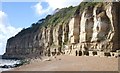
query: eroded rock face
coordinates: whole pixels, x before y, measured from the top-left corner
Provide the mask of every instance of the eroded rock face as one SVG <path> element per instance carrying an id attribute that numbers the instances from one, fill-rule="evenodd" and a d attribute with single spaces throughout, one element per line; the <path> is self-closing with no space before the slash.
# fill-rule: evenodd
<path id="1" fill-rule="evenodd" d="M 102 50 L 107 51 L 111 51 L 115 49 L 116 48 L 118 48 L 116 43 L 116 47 L 112 45 L 114 44 L 112 43 L 119 42 L 113 38 L 117 38 L 115 39 L 119 38 L 115 35 L 119 34 L 117 33 L 118 29 L 116 28 L 115 30 L 115 27 L 117 27 L 116 22 L 119 22 L 113 19 L 116 19 L 117 16 L 114 15 L 118 13 L 115 13 L 115 12 L 117 8 L 115 6 L 113 10 L 114 3 L 113 5 L 113 3 L 109 3 L 106 7 L 104 5 L 96 6 L 94 9 L 94 14 L 93 12 L 94 18 L 94 22 L 93 33 L 92 40 L 90 41 L 95 42 L 96 42 L 96 45 L 98 45 L 98 49 L 104 51 Z"/>
<path id="2" fill-rule="evenodd" d="M 80 29 L 79 26 L 80 28 L 79 24 L 79 20 L 80 20 L 79 16 L 75 16 L 77 17 L 74 17 L 70 20 L 69 25 L 69 41 L 71 44 L 74 43 L 79 43 L 79 33 Z"/>
<path id="3" fill-rule="evenodd" d="M 93 29 L 94 22 L 93 21 L 93 7 L 89 7 L 85 9 L 82 15 L 80 25 L 80 30 L 81 28 L 80 33 L 80 40 L 81 44 L 83 42 L 90 42 L 92 37 Z"/>
<path id="4" fill-rule="evenodd" d="M 45 27 L 41 27 L 40 29 L 33 30 L 36 32 L 30 31 L 32 32 L 26 32 L 24 36 L 20 33 L 14 37 L 13 37 L 9 39 L 8 40 L 6 48 L 6 52 L 4 55 L 4 56 L 9 57 L 14 57 L 21 58 L 32 57 L 49 56 L 54 55 L 59 53 L 66 54 L 73 54 L 76 52 L 81 53 L 78 55 L 82 55 L 84 51 L 85 54 L 88 55 L 88 51 L 92 51 L 107 52 L 119 50 L 120 46 L 120 34 L 119 36 L 120 28 L 120 22 L 119 24 L 120 18 L 120 3 L 99 3 L 94 6 L 89 6 L 85 7 L 85 8 L 81 14 L 79 14 L 80 10 L 79 8 L 76 15 L 75 13 L 75 16 L 71 16 L 71 18 L 68 23 L 60 23 L 56 25 L 49 25 Z"/>
<path id="5" fill-rule="evenodd" d="M 62 31 L 63 29 L 63 34 L 62 39 L 63 45 L 67 44 L 68 40 L 69 36 L 68 38 L 69 34 L 69 26 L 67 22 L 64 26 L 63 24 L 63 28 Z"/>
<path id="6" fill-rule="evenodd" d="M 95 7 L 94 11 L 93 15 L 94 13 L 94 25 L 93 29 L 94 33 L 93 31 L 93 37 L 91 41 L 102 41 L 106 40 L 108 34 L 111 28 L 110 27 L 111 25 L 110 20 L 106 14 L 105 10 L 102 9 L 102 7 Z"/>

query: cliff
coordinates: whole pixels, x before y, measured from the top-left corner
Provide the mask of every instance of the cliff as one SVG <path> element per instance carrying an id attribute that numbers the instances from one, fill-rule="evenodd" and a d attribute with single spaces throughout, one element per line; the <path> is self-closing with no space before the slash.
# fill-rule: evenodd
<path id="1" fill-rule="evenodd" d="M 44 19 L 39 20 L 37 23 L 33 23 L 32 26 L 26 29 L 24 29 L 12 38 L 8 39 L 6 47 L 6 53 L 2 56 L 5 58 L 31 58 L 45 56 L 51 56 L 63 54 L 74 55 L 78 53 L 82 55 L 89 55 L 89 51 L 98 52 L 102 52 L 106 53 L 111 52 L 115 52 L 118 50 L 120 50 L 120 33 L 119 35 L 120 29 L 120 23 L 119 25 L 120 19 L 120 3 L 111 3 L 113 2 L 105 3 L 95 3 L 88 2 L 90 3 L 84 2 L 82 2 L 79 6 L 73 7 L 72 6 L 67 8 L 60 9 L 59 11 L 52 15 L 49 15 Z"/>

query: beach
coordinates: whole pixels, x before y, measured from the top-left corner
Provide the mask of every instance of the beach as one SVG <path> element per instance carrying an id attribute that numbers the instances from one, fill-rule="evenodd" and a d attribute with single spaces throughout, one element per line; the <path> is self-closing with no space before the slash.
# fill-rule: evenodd
<path id="1" fill-rule="evenodd" d="M 118 71 L 118 58 L 112 58 L 114 57 L 107 58 L 109 57 L 104 57 L 90 56 L 92 57 L 88 56 L 90 57 L 86 56 L 68 56 L 62 55 L 64 56 L 58 56 L 55 58 L 52 57 L 48 58 L 45 59 L 41 61 L 41 59 L 32 60 L 30 63 L 31 64 L 28 64 L 21 66 L 17 68 L 15 68 L 9 71 Z"/>

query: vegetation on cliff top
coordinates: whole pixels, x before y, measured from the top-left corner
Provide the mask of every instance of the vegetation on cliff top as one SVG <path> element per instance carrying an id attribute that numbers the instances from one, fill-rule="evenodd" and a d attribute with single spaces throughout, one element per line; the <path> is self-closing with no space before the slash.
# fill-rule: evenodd
<path id="1" fill-rule="evenodd" d="M 27 28 L 22 28 L 24 29 L 20 31 L 22 32 L 20 32 L 15 36 L 21 36 L 25 34 L 32 33 L 38 32 L 36 31 L 42 27 L 46 27 L 50 25 L 53 25 L 54 26 L 58 24 L 64 24 L 68 23 L 70 19 L 76 15 L 78 15 L 82 13 L 85 8 L 86 7 L 90 6 L 94 6 L 99 3 L 95 2 L 83 2 L 81 3 L 80 4 L 80 5 L 74 7 L 72 6 L 60 9 L 59 11 L 52 15 L 47 15 L 46 18 L 41 19 L 37 22 L 32 24 L 31 27 Z"/>
<path id="2" fill-rule="evenodd" d="M 72 16 L 73 16 L 75 11 L 77 7 L 73 7 L 71 6 L 67 8 L 63 8 L 59 10 L 59 11 L 52 15 L 48 15 L 45 19 L 46 20 L 42 23 L 42 27 L 43 26 L 56 25 L 60 23 L 60 24 L 67 23 Z"/>
<path id="3" fill-rule="evenodd" d="M 45 18 L 38 20 L 38 22 L 32 24 L 31 27 L 25 28 L 24 28 L 15 36 L 21 36 L 25 34 L 32 33 L 38 32 L 36 31 L 42 27 L 46 27 L 50 25 L 56 25 L 60 23 L 60 24 L 67 23 L 68 23 L 71 18 L 71 16 L 72 18 L 74 14 L 76 9 L 77 9 L 77 5 L 76 7 L 71 6 L 69 7 L 60 9 L 59 11 L 52 15 L 47 15 L 46 18 Z"/>
<path id="4" fill-rule="evenodd" d="M 47 27 L 45 26 L 53 25 L 57 25 L 59 23 L 64 24 L 62 23 L 66 23 L 73 17 L 77 14 L 79 13 L 77 12 L 82 13 L 85 8 L 89 6 L 96 6 L 94 5 L 98 4 L 98 2 L 83 2 L 81 3 L 77 6 L 74 7 L 72 6 L 60 9 L 59 11 L 52 15 L 47 15 L 46 18 L 40 19 L 37 23 L 33 23 L 31 27 L 39 25 L 42 26 Z"/>

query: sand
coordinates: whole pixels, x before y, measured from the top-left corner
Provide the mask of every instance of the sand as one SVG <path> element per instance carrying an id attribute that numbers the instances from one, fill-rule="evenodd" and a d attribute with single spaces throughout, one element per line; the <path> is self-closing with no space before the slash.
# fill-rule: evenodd
<path id="1" fill-rule="evenodd" d="M 97 57 L 93 56 L 95 57 L 81 56 L 58 56 L 55 58 L 50 58 L 50 61 L 46 60 L 41 61 L 40 59 L 33 60 L 30 64 L 24 65 L 20 67 L 16 68 L 10 71 L 118 71 L 118 58 L 113 58 L 101 57 Z"/>

